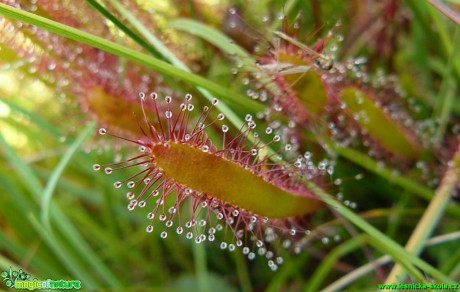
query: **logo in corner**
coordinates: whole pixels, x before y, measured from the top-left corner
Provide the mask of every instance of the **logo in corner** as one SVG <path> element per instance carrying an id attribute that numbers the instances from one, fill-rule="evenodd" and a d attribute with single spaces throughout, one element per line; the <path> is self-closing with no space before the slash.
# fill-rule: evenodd
<path id="1" fill-rule="evenodd" d="M 8 271 L 1 272 L 2 282 L 9 288 L 24 290 L 47 289 L 66 289 L 64 290 L 73 289 L 81 289 L 81 281 L 77 280 L 56 280 L 46 279 L 48 280 L 31 279 L 31 275 L 25 272 L 20 268 L 17 272 L 10 267 Z"/>
<path id="2" fill-rule="evenodd" d="M 18 270 L 20 271 L 13 271 L 11 267 L 10 267 L 8 271 L 1 272 L 2 280 L 8 288 L 12 288 L 14 287 L 17 280 L 21 281 L 25 281 L 29 280 L 31 276 L 27 273 L 25 272 L 21 269 Z"/>

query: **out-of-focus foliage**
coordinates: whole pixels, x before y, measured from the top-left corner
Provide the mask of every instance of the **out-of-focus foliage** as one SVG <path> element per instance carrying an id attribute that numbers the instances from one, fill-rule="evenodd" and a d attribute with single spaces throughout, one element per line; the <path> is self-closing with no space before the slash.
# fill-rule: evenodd
<path id="1" fill-rule="evenodd" d="M 197 107 L 209 104 L 206 100 L 212 93 L 228 107 L 221 109 L 233 124 L 248 114 L 262 117 L 261 125 L 283 124 L 278 129 L 295 151 L 313 153 L 315 159 L 329 158 L 335 165 L 335 172 L 321 183 L 323 188 L 387 236 L 403 246 L 411 236 L 420 238 L 416 253 L 439 272 L 458 282 L 460 277 L 458 181 L 440 201 L 434 200 L 448 183 L 442 180 L 448 168 L 455 169 L 455 162 L 450 162 L 458 146 L 460 106 L 460 27 L 425 1 L 366 0 L 342 1 L 215 1 L 11 1 L 1 2 L 79 29 L 173 65 L 156 71 L 148 63 L 120 57 L 33 26 L 0 15 L 0 271 L 21 268 L 39 279 L 79 279 L 84 289 L 146 289 L 248 291 L 317 290 L 323 287 L 373 290 L 386 279 L 392 268 L 385 249 L 374 245 L 372 235 L 352 226 L 346 218 L 333 212 L 321 212 L 309 218 L 308 225 L 313 234 L 299 255 L 279 247 L 284 263 L 273 273 L 262 255 L 251 261 L 240 251 L 220 250 L 218 243 L 197 244 L 173 233 L 162 240 L 160 227 L 151 233 L 145 233 L 147 210 L 127 211 L 125 193 L 113 188 L 113 181 L 121 181 L 133 174 L 121 169 L 110 176 L 94 173 L 93 164 L 102 161 L 119 161 L 131 156 L 133 150 L 118 141 L 108 145 L 96 135 L 95 124 L 113 128 L 124 135 L 139 137 L 140 104 L 137 93 L 156 91 L 160 96 L 194 94 Z M 272 31 L 282 31 L 320 52 L 333 54 L 337 71 L 319 71 L 311 55 L 297 56 L 292 42 L 275 38 Z M 247 52 L 243 54 L 229 42 L 200 35 L 200 25 L 226 35 Z M 218 145 L 222 139 L 219 128 L 209 128 L 209 137 Z M 307 73 L 295 71 L 300 65 L 317 68 Z M 451 12 L 460 11 L 455 1 L 446 1 Z M 438 236 L 438 242 L 420 235 L 424 230 L 429 237 Z M 438 205 L 438 212 L 426 208 L 430 203 Z M 183 18 L 194 21 L 181 26 Z M 182 72 L 187 67 L 194 75 Z M 349 105 L 342 108 L 341 100 Z M 420 279 L 406 278 L 410 282 Z"/>

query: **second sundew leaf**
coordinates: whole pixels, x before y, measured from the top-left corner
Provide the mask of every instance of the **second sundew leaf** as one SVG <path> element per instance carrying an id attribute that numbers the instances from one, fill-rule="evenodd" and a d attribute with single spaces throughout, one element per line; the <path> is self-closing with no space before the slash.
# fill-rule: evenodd
<path id="1" fill-rule="evenodd" d="M 11 64 L 17 62 L 21 59 L 14 50 L 13 50 L 1 43 L 0 44 L 0 51 L 3 53 L 0 55 L 0 59 L 1 63 Z"/>
<path id="2" fill-rule="evenodd" d="M 345 87 L 339 94 L 340 98 L 346 105 L 346 110 L 363 129 L 367 130 L 368 134 L 389 151 L 409 159 L 414 159 L 418 157 L 421 151 L 420 147 L 415 142 L 407 131 L 401 127 L 384 112 L 382 108 L 378 106 L 371 97 L 364 92 L 354 87 Z"/>
<path id="3" fill-rule="evenodd" d="M 303 106 L 313 118 L 317 117 L 324 109 L 328 101 L 328 97 L 325 85 L 321 79 L 321 77 L 316 70 L 309 70 L 305 72 L 287 74 L 283 76 L 284 79 L 289 85 L 296 95 L 297 98 Z M 281 63 L 288 63 L 297 66 L 306 66 L 306 61 L 291 54 L 280 52 L 277 57 Z"/>
<path id="4" fill-rule="evenodd" d="M 136 135 L 142 135 L 137 121 L 133 116 L 142 117 L 142 110 L 139 102 L 127 99 L 126 96 L 117 96 L 106 91 L 103 87 L 96 85 L 86 90 L 83 96 L 83 100 L 90 111 L 94 113 L 98 120 L 102 123 Z"/>
<path id="5" fill-rule="evenodd" d="M 171 142 L 166 144 L 157 144 L 150 148 L 157 165 L 162 169 L 165 175 L 172 178 L 178 183 L 185 185 L 192 189 L 219 199 L 262 216 L 270 218 L 284 218 L 310 214 L 324 206 L 319 200 L 304 196 L 292 194 L 274 185 L 239 165 L 235 163 L 187 144 Z"/>

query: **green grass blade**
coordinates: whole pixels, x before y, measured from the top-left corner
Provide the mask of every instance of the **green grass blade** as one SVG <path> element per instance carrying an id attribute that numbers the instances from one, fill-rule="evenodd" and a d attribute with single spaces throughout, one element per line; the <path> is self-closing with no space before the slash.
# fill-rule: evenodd
<path id="1" fill-rule="evenodd" d="M 447 57 L 451 54 L 453 47 L 447 29 L 444 24 L 441 20 L 440 16 L 440 12 L 425 1 L 406 0 L 405 2 L 410 8 L 414 14 L 415 18 L 418 22 L 429 40 L 430 43 L 435 44 L 440 44 L 433 47 L 435 49 L 443 56 Z M 457 79 L 460 79 L 460 60 L 454 60 L 454 67 Z M 439 39 L 435 32 L 431 27 L 433 22 L 434 22 L 437 29 L 440 33 Z M 427 13 L 427 9 L 433 19 L 429 19 L 429 17 L 425 15 Z"/>
<path id="2" fill-rule="evenodd" d="M 31 214 L 29 214 L 28 218 L 32 224 L 36 231 L 47 244 L 54 252 L 55 254 L 69 271 L 79 279 L 76 280 L 81 280 L 85 287 L 89 289 L 93 289 L 99 286 L 93 278 L 90 271 L 78 264 L 74 254 L 70 252 L 63 248 L 63 245 L 53 233 L 48 229 L 44 226 L 40 224 L 38 220 Z"/>
<path id="3" fill-rule="evenodd" d="M 277 273 L 273 275 L 272 279 L 266 289 L 267 292 L 276 292 L 282 290 L 283 285 L 289 278 L 293 277 L 301 272 L 302 266 L 313 256 L 309 253 L 303 253 L 291 261 L 283 263 L 280 269 Z"/>
<path id="4" fill-rule="evenodd" d="M 163 59 L 162 55 L 156 50 L 152 47 L 144 40 L 129 28 L 125 25 L 106 9 L 95 0 L 85 0 L 102 14 L 105 18 L 109 20 L 115 25 L 124 33 L 133 40 L 137 43 L 143 48 L 150 53 L 155 57 L 159 59 Z"/>
<path id="5" fill-rule="evenodd" d="M 209 276 L 206 264 L 206 250 L 204 244 L 194 244 L 192 248 L 193 252 L 195 268 L 195 273 L 196 273 L 200 289 L 200 291 L 206 292 L 211 291 L 209 285 Z"/>
<path id="6" fill-rule="evenodd" d="M 19 266 L 6 257 L 2 255 L 0 255 L 0 270 L 2 271 L 6 271 L 10 269 L 11 267 L 13 270 L 17 270 L 21 269 L 23 270 L 25 269 L 21 266 Z M 26 269 L 25 272 L 29 273 L 30 274 Z"/>
<path id="7" fill-rule="evenodd" d="M 96 123 L 92 121 L 82 132 L 78 138 L 72 143 L 61 159 L 53 172 L 50 176 L 41 198 L 41 221 L 44 226 L 50 227 L 50 208 L 52 196 L 60 177 L 73 156 L 84 142 L 90 135 L 94 130 Z"/>
<path id="8" fill-rule="evenodd" d="M 435 141 L 439 144 L 443 139 L 445 135 L 445 131 L 449 122 L 455 101 L 456 96 L 456 92 L 458 87 L 455 77 L 452 73 L 453 65 L 455 61 L 460 58 L 460 30 L 457 26 L 455 30 L 454 41 L 454 46 L 450 54 L 443 71 L 443 79 L 439 95 L 437 99 L 439 101 L 435 110 L 435 116 L 434 118 L 439 120 L 439 125 L 437 130 L 435 134 Z"/>
<path id="9" fill-rule="evenodd" d="M 455 189 L 460 179 L 460 147 L 459 147 L 455 156 L 452 161 L 452 166 L 447 171 L 436 192 L 435 196 L 429 205 L 416 227 L 405 247 L 407 251 L 415 255 L 419 255 L 426 241 L 433 231 L 436 226 L 439 222 L 451 198 L 451 195 Z M 404 273 L 399 266 L 395 266 L 387 278 L 387 283 L 395 283 L 405 278 Z"/>
<path id="10" fill-rule="evenodd" d="M 155 35 L 151 33 L 149 29 L 144 26 L 138 19 L 117 0 L 108 0 L 129 23 L 147 40 L 149 44 L 153 46 L 159 53 L 162 56 L 172 64 L 177 67 L 185 71 L 190 72 L 189 68 L 170 51 Z"/>
<path id="11" fill-rule="evenodd" d="M 388 181 L 397 185 L 408 191 L 412 192 L 421 198 L 429 202 L 434 196 L 434 192 L 430 189 L 413 181 L 412 180 L 401 175 L 394 175 L 392 171 L 385 167 L 381 166 L 376 162 L 367 156 L 353 149 L 349 148 L 337 147 L 332 148 L 339 154 L 348 160 L 384 178 Z M 446 208 L 451 214 L 455 215 L 460 216 L 460 207 L 453 205 L 451 205 Z M 332 146 L 332 144 L 328 144 Z"/>
<path id="12" fill-rule="evenodd" d="M 379 165 L 372 159 L 365 155 L 360 152 L 350 148 L 335 147 L 334 149 L 338 154 L 372 172 L 377 174 L 381 176 L 390 182 L 394 183 L 402 187 L 407 190 L 417 194 L 417 195 L 426 200 L 431 200 L 434 195 L 433 191 L 426 187 L 418 184 L 409 179 L 399 175 L 394 175 L 390 169 Z"/>
<path id="13" fill-rule="evenodd" d="M 315 271 L 306 285 L 304 291 L 308 292 L 313 291 L 319 291 L 320 285 L 327 276 L 330 271 L 333 267 L 334 263 L 341 257 L 351 252 L 356 249 L 360 248 L 366 242 L 368 238 L 366 235 L 359 235 L 348 240 L 336 247 L 323 259 L 318 267 Z"/>
<path id="14" fill-rule="evenodd" d="M 456 283 L 451 279 L 442 273 L 416 256 L 407 252 L 404 248 L 377 229 L 362 219 L 341 203 L 337 201 L 314 184 L 310 182 L 306 185 L 312 190 L 325 202 L 337 212 L 369 235 L 373 240 L 369 241 L 378 248 L 391 255 L 395 261 L 399 262 L 407 268 L 412 264 L 426 272 L 439 281 L 446 283 Z M 412 276 L 419 277 L 418 273 L 413 274 Z M 414 272 L 417 270 L 412 267 L 410 269 Z"/>
<path id="15" fill-rule="evenodd" d="M 13 257 L 20 258 L 24 256 L 24 255 L 28 253 L 28 247 L 23 246 L 14 241 L 11 240 L 8 235 L 3 234 L 3 232 L 0 232 L 0 246 L 3 246 L 4 250 L 11 254 L 15 256 Z M 40 258 L 35 257 L 30 260 L 29 266 L 35 269 L 40 271 L 41 273 L 50 275 L 54 275 L 53 270 L 50 266 L 46 261 Z"/>
<path id="16" fill-rule="evenodd" d="M 149 43 L 153 46 L 168 60 L 176 67 L 186 72 L 191 72 L 191 70 L 179 59 L 153 34 L 126 9 L 116 0 L 109 0 L 114 7 L 139 31 L 141 35 L 145 37 Z M 236 128 L 243 124 L 243 120 L 238 117 L 225 103 L 219 103 L 216 107 L 225 114 L 227 118 Z M 214 92 L 207 87 L 196 84 L 194 85 L 198 85 L 198 89 L 202 95 L 208 99 L 211 103 L 215 96 L 211 93 L 213 93 L 217 96 L 222 96 L 222 93 Z M 248 108 L 251 104 L 254 105 L 254 102 L 246 97 L 239 96 L 232 101 L 236 101 L 239 104 L 244 106 L 244 108 Z"/>
<path id="17" fill-rule="evenodd" d="M 136 51 L 94 35 L 51 20 L 10 6 L 0 3 L 0 13 L 6 16 L 16 20 L 31 24 L 70 39 L 86 44 L 113 54 L 145 65 L 161 73 L 169 76 L 178 78 L 191 84 L 205 89 L 223 99 L 245 107 L 249 106 L 260 109 L 262 107 L 258 103 L 238 93 L 232 91 L 227 88 L 209 80 L 207 78 L 191 73 L 150 56 Z M 233 121 L 238 128 L 241 123 Z M 220 103 L 223 112 L 224 103 Z"/>
<path id="18" fill-rule="evenodd" d="M 444 16 L 439 10 L 425 2 L 422 4 L 425 5 L 430 14 L 431 18 L 430 23 L 434 23 L 437 29 L 437 32 L 441 41 L 442 47 L 447 60 L 452 56 L 458 53 L 457 48 L 458 44 L 454 43 L 459 41 L 457 37 L 452 38 L 450 33 L 447 28 L 442 18 L 440 17 Z M 452 58 L 451 62 L 457 75 L 457 78 L 460 78 L 460 58 Z M 459 29 L 456 27 L 456 31 Z"/>
<path id="19" fill-rule="evenodd" d="M 182 31 L 184 31 L 201 38 L 212 44 L 220 49 L 224 52 L 230 55 L 236 55 L 242 58 L 252 58 L 246 51 L 234 43 L 232 40 L 222 33 L 209 26 L 196 21 L 191 19 L 187 19 L 179 18 L 168 22 L 168 27 Z M 254 62 L 250 59 L 251 63 Z"/>
<path id="20" fill-rule="evenodd" d="M 366 264 L 360 267 L 338 279 L 323 289 L 324 292 L 329 291 L 342 291 L 346 286 L 372 272 L 377 266 L 381 266 L 387 264 L 391 262 L 391 257 L 387 255 L 382 257 L 381 257 L 372 262 Z M 447 242 L 458 240 L 460 239 L 460 232 L 455 232 L 453 233 L 447 234 L 434 237 L 427 241 L 425 246 L 428 247 L 438 245 Z M 449 276 L 453 279 L 456 279 L 451 275 Z M 460 251 L 459 249 L 458 255 L 460 255 Z M 458 264 L 458 260 L 454 262 Z"/>
<path id="21" fill-rule="evenodd" d="M 106 282 L 115 286 L 119 286 L 121 285 L 117 279 L 100 260 L 95 253 L 83 239 L 76 229 L 57 206 L 53 206 L 50 208 L 54 211 L 51 214 L 53 221 L 56 222 L 57 227 L 72 246 L 79 252 L 75 253 L 90 263 L 100 275 L 102 275 Z M 42 197 L 44 190 L 37 175 L 35 173 L 33 169 L 29 166 L 17 155 L 12 147 L 6 142 L 0 133 L 0 143 L 6 150 L 6 155 L 11 164 L 26 183 L 23 185 L 34 195 L 33 199 L 38 205 L 42 201 Z M 65 253 L 62 246 L 56 243 L 50 243 L 50 247 L 61 254 Z M 80 274 L 82 270 L 77 267 L 71 270 Z M 62 256 L 60 258 L 62 261 Z"/>
<path id="22" fill-rule="evenodd" d="M 56 223 L 56 226 L 60 232 L 64 234 L 68 241 L 73 247 L 77 251 L 76 253 L 89 264 L 101 276 L 109 287 L 121 287 L 122 285 L 118 279 L 102 261 L 98 255 L 83 238 L 76 227 L 71 222 L 64 214 L 61 210 L 53 207 L 53 211 L 51 214 L 52 221 Z"/>
<path id="23" fill-rule="evenodd" d="M 391 262 L 391 258 L 388 254 L 384 256 L 379 258 L 372 262 L 366 264 L 358 268 L 335 281 L 322 289 L 323 292 L 342 291 L 344 287 L 348 286 L 348 285 L 356 280 L 361 278 L 370 273 L 377 267 L 387 264 Z"/>
<path id="24" fill-rule="evenodd" d="M 236 271 L 238 275 L 239 284 L 240 286 L 240 290 L 243 292 L 251 292 L 253 291 L 250 279 L 248 268 L 246 264 L 245 259 L 242 253 L 234 253 L 234 259 L 236 266 Z"/>
<path id="25" fill-rule="evenodd" d="M 3 191 L 8 194 L 9 199 L 19 208 L 22 213 L 37 213 L 38 211 L 37 205 L 26 196 L 22 189 L 17 182 L 13 176 L 16 174 L 12 173 L 8 170 L 0 169 L 0 182 L 2 186 Z"/>
<path id="26" fill-rule="evenodd" d="M 7 158 L 13 167 L 15 168 L 19 175 L 25 183 L 24 185 L 31 193 L 35 195 L 35 199 L 37 203 L 38 203 L 42 193 L 43 189 L 40 181 L 35 173 L 32 168 L 25 163 L 17 154 L 13 148 L 11 147 L 0 133 L 0 145 L 6 150 L 6 154 Z"/>
<path id="27" fill-rule="evenodd" d="M 11 109 L 20 113 L 26 116 L 30 119 L 33 124 L 37 125 L 38 128 L 43 129 L 49 132 L 54 136 L 57 138 L 62 136 L 63 132 L 58 128 L 51 124 L 47 121 L 35 113 L 31 112 L 17 104 L 12 101 L 10 101 L 17 97 L 11 97 L 11 100 L 7 98 L 3 97 L 0 97 L 0 102 L 4 103 L 5 104 Z"/>

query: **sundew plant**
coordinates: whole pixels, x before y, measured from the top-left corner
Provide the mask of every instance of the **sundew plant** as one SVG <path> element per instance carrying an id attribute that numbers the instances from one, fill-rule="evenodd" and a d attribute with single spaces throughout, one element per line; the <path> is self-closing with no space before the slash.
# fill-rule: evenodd
<path id="1" fill-rule="evenodd" d="M 77 280 L 83 290 L 260 291 L 304 291 L 377 290 L 405 284 L 456 290 L 460 281 L 460 138 L 460 5 L 455 0 L 360 1 L 143 1 L 139 0 L 33 1 L 0 0 L 0 162 L 0 265 L 5 287 L 13 287 L 13 271 L 21 271 L 32 279 Z"/>

